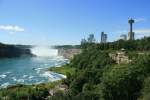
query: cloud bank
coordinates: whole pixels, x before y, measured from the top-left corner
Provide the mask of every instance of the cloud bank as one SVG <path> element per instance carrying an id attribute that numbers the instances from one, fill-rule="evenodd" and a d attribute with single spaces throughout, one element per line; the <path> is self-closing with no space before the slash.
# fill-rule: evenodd
<path id="1" fill-rule="evenodd" d="M 25 30 L 25 29 L 19 26 L 15 25 L 0 25 L 0 30 L 6 31 L 12 34 L 18 32 L 24 32 Z"/>
<path id="2" fill-rule="evenodd" d="M 149 34 L 150 36 L 150 28 L 146 28 L 148 29 L 135 29 L 133 32 L 140 34 L 144 34 L 142 35 L 146 34 Z M 114 32 L 117 33 L 121 34 L 128 33 L 128 31 L 127 30 L 123 30 L 121 31 Z"/>
<path id="3" fill-rule="evenodd" d="M 138 29 L 134 31 L 136 32 L 135 33 L 145 34 L 149 34 L 150 36 L 150 29 Z"/>
<path id="4" fill-rule="evenodd" d="M 139 23 L 137 22 L 144 22 L 148 20 L 145 18 L 136 18 L 138 19 L 135 19 L 135 22 Z"/>

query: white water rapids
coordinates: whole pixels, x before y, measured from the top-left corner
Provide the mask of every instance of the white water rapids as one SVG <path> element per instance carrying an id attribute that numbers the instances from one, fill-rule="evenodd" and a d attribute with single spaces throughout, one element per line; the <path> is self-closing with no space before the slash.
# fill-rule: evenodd
<path id="1" fill-rule="evenodd" d="M 48 46 L 36 46 L 31 49 L 31 53 L 37 56 L 42 57 L 54 57 L 58 56 L 58 50 L 56 49 L 54 49 Z"/>

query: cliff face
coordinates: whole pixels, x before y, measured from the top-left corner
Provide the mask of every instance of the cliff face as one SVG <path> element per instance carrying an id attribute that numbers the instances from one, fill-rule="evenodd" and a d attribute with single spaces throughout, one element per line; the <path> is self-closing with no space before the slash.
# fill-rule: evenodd
<path id="1" fill-rule="evenodd" d="M 58 55 L 61 56 L 65 57 L 67 59 L 71 59 L 76 55 L 80 53 L 81 53 L 81 49 L 58 49 Z"/>
<path id="2" fill-rule="evenodd" d="M 32 56 L 31 51 L 30 53 L 30 49 L 21 48 L 17 47 L 14 45 L 9 45 L 1 44 L 0 42 L 0 58 L 10 58 L 14 57 L 27 56 Z"/>

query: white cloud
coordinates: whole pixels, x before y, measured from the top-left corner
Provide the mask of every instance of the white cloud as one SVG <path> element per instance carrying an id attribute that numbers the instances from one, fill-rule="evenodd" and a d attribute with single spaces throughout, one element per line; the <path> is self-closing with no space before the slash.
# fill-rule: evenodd
<path id="1" fill-rule="evenodd" d="M 133 31 L 136 33 L 145 34 L 150 34 L 150 29 L 138 29 Z"/>
<path id="2" fill-rule="evenodd" d="M 0 25 L 0 30 L 6 31 L 10 33 L 11 34 L 18 32 L 24 32 L 25 31 L 24 28 L 19 27 L 21 26 L 13 25 Z"/>
<path id="3" fill-rule="evenodd" d="M 136 21 L 134 22 L 144 22 L 148 20 L 145 18 L 138 18 L 134 20 Z"/>

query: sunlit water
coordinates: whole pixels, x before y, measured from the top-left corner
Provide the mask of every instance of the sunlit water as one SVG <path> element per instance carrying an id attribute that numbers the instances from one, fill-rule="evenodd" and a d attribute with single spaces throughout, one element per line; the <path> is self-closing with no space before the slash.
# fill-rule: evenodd
<path id="1" fill-rule="evenodd" d="M 34 48 L 35 50 L 34 54 L 35 53 L 39 52 L 39 56 L 35 57 L 24 57 L 18 58 L 4 59 L 0 59 L 0 88 L 7 87 L 9 85 L 21 83 L 22 84 L 35 84 L 52 81 L 57 80 L 64 78 L 65 78 L 65 76 L 55 73 L 47 71 L 47 68 L 54 66 L 60 66 L 67 63 L 69 61 L 65 59 L 56 55 L 57 51 L 53 50 L 47 50 L 46 52 L 46 48 L 45 50 L 40 47 L 42 49 L 41 53 L 37 48 Z M 49 51 L 47 55 L 46 53 L 48 51 Z M 43 53 L 43 57 L 42 55 Z M 50 52 L 52 53 L 49 53 Z"/>

